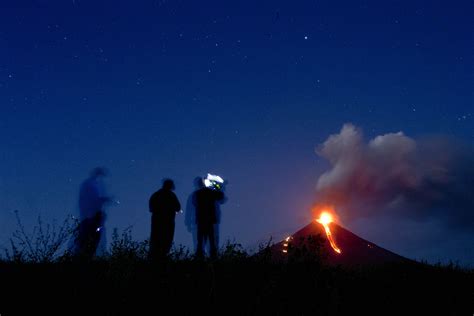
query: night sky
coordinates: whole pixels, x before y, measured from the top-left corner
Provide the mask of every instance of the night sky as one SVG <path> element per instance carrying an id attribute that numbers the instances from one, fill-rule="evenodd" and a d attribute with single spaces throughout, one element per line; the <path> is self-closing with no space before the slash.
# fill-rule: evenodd
<path id="1" fill-rule="evenodd" d="M 28 228 L 40 213 L 46 220 L 62 220 L 69 214 L 77 214 L 78 188 L 94 166 L 106 166 L 110 171 L 106 187 L 122 204 L 108 209 L 108 229 L 132 226 L 135 239 L 146 239 L 150 231 L 149 196 L 160 187 L 162 177 L 175 179 L 177 196 L 184 205 L 193 188 L 193 179 L 209 172 L 218 174 L 229 181 L 226 190 L 229 199 L 222 207 L 221 240 L 230 239 L 252 249 L 271 235 L 278 239 L 310 223 L 317 179 L 330 165 L 315 153 L 315 148 L 348 122 L 363 130 L 367 139 L 386 133 L 402 131 L 414 139 L 428 135 L 444 135 L 469 145 L 474 146 L 474 5 L 472 1 L 244 1 L 188 1 L 166 0 L 123 1 L 87 0 L 3 0 L 0 4 L 0 244 L 5 247 L 15 225 L 14 210 L 18 210 Z M 474 264 L 474 230 L 457 231 L 433 225 L 430 221 L 376 220 L 355 217 L 341 224 L 360 236 L 407 257 L 432 261 L 460 260 L 462 264 Z M 185 230 L 184 215 L 177 215 L 175 242 L 191 246 L 191 235 Z"/>

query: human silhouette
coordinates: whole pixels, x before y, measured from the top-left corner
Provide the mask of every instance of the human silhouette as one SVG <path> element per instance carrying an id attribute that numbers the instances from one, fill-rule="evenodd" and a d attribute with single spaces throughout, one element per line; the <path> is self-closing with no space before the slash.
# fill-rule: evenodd
<path id="1" fill-rule="evenodd" d="M 213 258 L 217 257 L 217 247 L 216 232 L 215 230 L 219 221 L 220 213 L 219 205 L 225 201 L 225 196 L 222 187 L 219 185 L 215 187 L 211 186 L 208 187 L 204 186 L 195 192 L 195 197 L 193 201 L 196 208 L 197 238 L 197 248 L 196 253 L 197 257 L 202 257 L 204 254 L 204 246 L 207 240 L 209 242 L 210 250 L 210 256 Z"/>
<path id="2" fill-rule="evenodd" d="M 175 188 L 174 183 L 171 179 L 165 179 L 163 182 L 162 188 L 150 196 L 149 205 L 149 209 L 152 214 L 152 219 L 149 255 L 149 258 L 154 261 L 165 257 L 169 252 L 171 248 L 175 229 L 175 216 L 181 209 L 180 203 L 174 192 L 173 192 Z"/>
<path id="3" fill-rule="evenodd" d="M 100 244 L 105 250 L 106 238 L 105 221 L 106 219 L 105 206 L 113 200 L 106 194 L 105 187 L 103 180 L 107 175 L 107 170 L 102 167 L 97 167 L 91 171 L 90 177 L 83 182 L 80 188 L 79 197 L 79 204 L 80 220 L 74 244 L 74 252 L 75 256 L 81 257 L 86 259 L 90 259 L 95 255 Z"/>

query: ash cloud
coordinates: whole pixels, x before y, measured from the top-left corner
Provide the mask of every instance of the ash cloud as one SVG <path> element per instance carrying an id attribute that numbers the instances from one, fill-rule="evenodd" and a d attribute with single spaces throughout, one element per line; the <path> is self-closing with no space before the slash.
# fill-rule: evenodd
<path id="1" fill-rule="evenodd" d="M 317 183 L 317 204 L 332 205 L 347 219 L 380 215 L 399 216 L 416 220 L 439 220 L 449 226 L 461 227 L 474 231 L 474 157 L 472 149 L 453 140 L 439 137 L 416 140 L 407 136 L 402 132 L 380 135 L 367 142 L 364 139 L 362 131 L 351 124 L 345 124 L 339 133 L 332 135 L 316 149 L 317 154 L 328 161 L 331 166 L 330 170 L 321 175 Z"/>

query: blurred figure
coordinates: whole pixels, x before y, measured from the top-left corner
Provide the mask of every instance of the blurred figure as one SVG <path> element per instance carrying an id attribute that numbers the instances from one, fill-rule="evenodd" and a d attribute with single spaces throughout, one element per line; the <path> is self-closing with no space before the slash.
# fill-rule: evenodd
<path id="1" fill-rule="evenodd" d="M 196 195 L 199 190 L 204 187 L 203 181 L 202 177 L 196 177 L 193 182 L 195 191 L 190 195 L 187 201 L 186 207 L 185 220 L 185 225 L 188 231 L 192 234 L 194 250 L 196 253 L 197 247 L 197 234 L 196 211 L 196 206 L 195 208 L 196 200 Z"/>
<path id="2" fill-rule="evenodd" d="M 90 177 L 83 182 L 80 188 L 79 197 L 80 222 L 75 240 L 74 251 L 75 256 L 81 257 L 86 259 L 90 259 L 95 255 L 100 244 L 103 252 L 105 251 L 106 243 L 106 233 L 104 224 L 106 219 L 105 206 L 113 200 L 106 195 L 105 186 L 103 182 L 104 177 L 108 174 L 106 168 L 98 167 L 91 172 Z"/>
<path id="3" fill-rule="evenodd" d="M 218 204 L 221 204 L 225 202 L 225 197 L 222 185 L 218 184 L 215 186 L 211 185 L 204 185 L 194 193 L 194 197 L 193 201 L 196 209 L 197 237 L 197 245 L 196 256 L 203 257 L 204 253 L 204 247 L 206 242 L 209 241 L 210 255 L 212 258 L 216 258 L 218 246 L 217 241 L 218 232 L 217 232 L 220 215 L 220 209 Z"/>
<path id="4" fill-rule="evenodd" d="M 173 191 L 175 190 L 174 182 L 170 179 L 165 179 L 163 182 L 162 188 L 152 195 L 149 201 L 149 209 L 152 214 L 152 219 L 150 243 L 149 256 L 150 260 L 155 260 L 163 258 L 168 254 L 171 248 L 173 240 L 175 228 L 175 215 L 182 209 L 178 199 Z"/>

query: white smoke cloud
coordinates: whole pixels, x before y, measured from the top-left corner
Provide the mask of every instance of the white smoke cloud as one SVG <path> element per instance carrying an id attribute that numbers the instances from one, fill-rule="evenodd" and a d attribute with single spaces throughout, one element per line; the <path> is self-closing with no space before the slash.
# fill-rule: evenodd
<path id="1" fill-rule="evenodd" d="M 421 140 L 416 140 L 407 136 L 402 132 L 392 133 L 378 136 L 366 143 L 362 131 L 351 124 L 345 124 L 339 133 L 332 135 L 316 149 L 317 154 L 326 159 L 332 168 L 320 176 L 317 183 L 317 195 L 318 203 L 333 205 L 348 218 L 374 215 L 382 212 L 408 216 L 415 219 L 421 219 L 431 216 L 436 216 L 450 224 L 459 224 L 474 229 L 474 162 L 472 151 L 446 139 L 436 138 Z"/>

